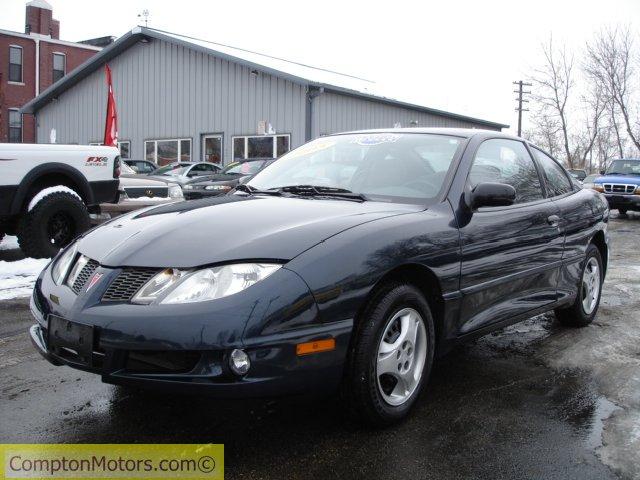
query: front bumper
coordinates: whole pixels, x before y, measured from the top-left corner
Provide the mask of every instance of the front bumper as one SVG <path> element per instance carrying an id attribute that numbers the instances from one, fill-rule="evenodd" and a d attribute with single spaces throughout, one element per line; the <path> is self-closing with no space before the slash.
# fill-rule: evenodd
<path id="1" fill-rule="evenodd" d="M 624 208 L 630 210 L 636 210 L 640 211 L 640 195 L 629 194 L 625 195 L 615 194 L 608 194 L 604 194 L 611 209 Z"/>
<path id="2" fill-rule="evenodd" d="M 99 375 L 105 383 L 165 389 L 182 392 L 199 391 L 219 397 L 255 397 L 321 393 L 337 389 L 341 380 L 353 323 L 350 319 L 321 325 L 314 321 L 315 302 L 312 308 L 300 301 L 301 283 L 293 272 L 285 270 L 277 281 L 284 289 L 279 292 L 278 297 L 288 296 L 282 292 L 292 292 L 299 304 L 275 305 L 275 309 L 261 308 L 268 304 L 274 305 L 273 285 L 257 288 L 254 294 L 265 298 L 248 308 L 227 309 L 229 303 L 220 302 L 221 312 L 195 311 L 196 317 L 185 314 L 181 317 L 168 309 L 165 316 L 156 307 L 127 304 L 96 305 L 96 295 L 101 295 L 98 287 L 75 298 L 72 291 L 47 279 L 47 268 L 36 283 L 31 302 L 31 311 L 37 323 L 29 331 L 32 343 L 42 356 L 54 365 L 65 365 Z M 49 320 L 52 315 L 94 327 L 91 359 L 82 358 L 72 349 L 55 347 L 49 340 Z M 334 337 L 336 350 L 303 356 L 296 355 L 296 344 Z M 233 348 L 242 348 L 250 357 L 251 369 L 242 377 L 233 374 L 228 366 L 228 356 Z M 248 311 L 262 313 L 258 316 L 246 316 Z M 298 327 L 286 328 L 297 321 Z M 252 302 L 248 297 L 241 303 Z M 241 314 L 234 318 L 234 311 Z"/>

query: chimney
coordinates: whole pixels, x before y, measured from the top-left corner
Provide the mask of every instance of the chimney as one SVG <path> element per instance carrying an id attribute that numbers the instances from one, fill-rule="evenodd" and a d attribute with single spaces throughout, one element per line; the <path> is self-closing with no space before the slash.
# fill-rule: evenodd
<path id="1" fill-rule="evenodd" d="M 26 13 L 25 32 L 28 34 L 35 33 L 45 35 L 49 35 L 55 39 L 59 39 L 59 21 L 52 19 L 52 6 L 45 0 L 32 0 L 26 4 Z"/>

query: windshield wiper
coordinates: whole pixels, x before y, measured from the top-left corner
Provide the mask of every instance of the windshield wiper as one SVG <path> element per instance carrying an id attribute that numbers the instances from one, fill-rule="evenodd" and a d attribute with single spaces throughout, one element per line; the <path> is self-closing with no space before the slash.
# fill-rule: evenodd
<path id="1" fill-rule="evenodd" d="M 358 201 L 365 201 L 368 199 L 362 194 L 353 192 L 346 189 L 334 187 L 307 185 L 292 185 L 290 186 L 285 186 L 274 189 L 270 189 L 270 191 L 276 191 L 293 194 L 294 195 L 316 197 L 327 197 L 340 198 Z"/>
<path id="2" fill-rule="evenodd" d="M 276 196 L 281 196 L 282 192 L 275 190 L 261 190 L 251 186 L 247 184 L 240 184 L 235 187 L 236 191 L 241 191 L 247 193 L 251 195 L 256 194 L 262 194 Z"/>

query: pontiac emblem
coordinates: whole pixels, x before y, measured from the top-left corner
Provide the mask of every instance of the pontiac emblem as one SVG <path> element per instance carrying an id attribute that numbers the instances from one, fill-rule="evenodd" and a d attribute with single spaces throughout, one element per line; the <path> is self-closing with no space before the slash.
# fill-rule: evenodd
<path id="1" fill-rule="evenodd" d="M 146 190 L 145 193 L 147 197 L 153 197 L 154 195 L 153 191 L 149 189 L 150 190 Z"/>
<path id="2" fill-rule="evenodd" d="M 89 283 L 86 290 L 88 292 L 95 284 L 96 285 L 103 275 L 102 273 L 95 273 L 89 282 Z"/>

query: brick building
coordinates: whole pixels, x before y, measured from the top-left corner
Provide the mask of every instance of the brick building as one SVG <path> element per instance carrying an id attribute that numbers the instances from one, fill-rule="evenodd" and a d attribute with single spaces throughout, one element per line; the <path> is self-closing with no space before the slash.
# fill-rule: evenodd
<path id="1" fill-rule="evenodd" d="M 44 0 L 33 0 L 26 4 L 25 21 L 25 33 L 0 30 L 0 142 L 20 142 L 31 143 L 36 141 L 34 116 L 19 114 L 19 108 L 35 97 L 41 92 L 98 52 L 105 43 L 109 43 L 110 37 L 79 42 L 67 42 L 59 39 L 60 22 L 52 17 L 52 7 Z"/>

